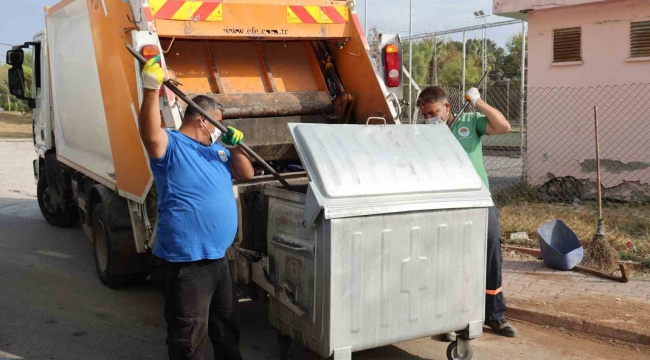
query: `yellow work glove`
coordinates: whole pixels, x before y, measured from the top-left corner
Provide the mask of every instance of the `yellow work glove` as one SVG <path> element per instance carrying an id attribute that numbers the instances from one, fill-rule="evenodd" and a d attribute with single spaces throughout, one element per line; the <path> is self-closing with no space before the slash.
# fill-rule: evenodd
<path id="1" fill-rule="evenodd" d="M 240 144 L 244 138 L 244 134 L 240 131 L 229 125 L 227 133 L 223 133 L 221 139 L 225 146 L 234 147 Z"/>
<path id="2" fill-rule="evenodd" d="M 155 90 L 159 90 L 165 78 L 165 74 L 158 62 L 160 60 L 160 56 L 158 55 L 149 60 L 143 67 L 142 72 L 143 87 L 147 89 Z"/>

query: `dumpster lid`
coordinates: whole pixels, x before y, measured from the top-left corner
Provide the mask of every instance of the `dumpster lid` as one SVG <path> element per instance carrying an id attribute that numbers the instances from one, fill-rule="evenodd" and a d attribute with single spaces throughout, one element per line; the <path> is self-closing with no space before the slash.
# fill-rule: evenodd
<path id="1" fill-rule="evenodd" d="M 493 205 L 489 192 L 476 172 L 469 158 L 459 142 L 446 126 L 424 125 L 389 125 L 385 126 L 306 124 L 289 124 L 289 128 L 298 152 L 310 180 L 310 189 L 321 208 L 326 209 L 326 218 L 442 208 L 486 207 Z"/>

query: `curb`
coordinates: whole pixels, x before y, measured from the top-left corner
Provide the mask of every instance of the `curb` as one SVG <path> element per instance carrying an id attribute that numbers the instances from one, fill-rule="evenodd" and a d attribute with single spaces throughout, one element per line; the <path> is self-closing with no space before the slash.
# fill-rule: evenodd
<path id="1" fill-rule="evenodd" d="M 561 327 L 572 330 L 601 336 L 611 338 L 618 340 L 646 345 L 650 345 L 650 336 L 632 331 L 620 329 L 583 320 L 560 316 L 518 308 L 518 307 L 507 306 L 506 312 L 508 317 L 533 323 L 540 325 L 544 325 L 556 327 Z"/>
<path id="2" fill-rule="evenodd" d="M 30 138 L 0 138 L 0 142 L 32 142 L 32 139 Z"/>

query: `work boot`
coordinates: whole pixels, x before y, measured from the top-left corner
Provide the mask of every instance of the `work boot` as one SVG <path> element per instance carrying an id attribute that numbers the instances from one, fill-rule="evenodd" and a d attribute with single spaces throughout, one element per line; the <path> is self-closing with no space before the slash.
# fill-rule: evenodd
<path id="1" fill-rule="evenodd" d="M 449 333 L 441 334 L 440 336 L 440 340 L 444 342 L 455 342 L 457 337 L 456 333 L 452 332 L 447 332 Z"/>
<path id="2" fill-rule="evenodd" d="M 497 321 L 491 320 L 493 321 L 485 321 L 485 325 L 489 326 L 496 334 L 507 337 L 514 338 L 518 336 L 518 332 L 516 328 L 510 324 L 507 320 L 501 320 Z"/>

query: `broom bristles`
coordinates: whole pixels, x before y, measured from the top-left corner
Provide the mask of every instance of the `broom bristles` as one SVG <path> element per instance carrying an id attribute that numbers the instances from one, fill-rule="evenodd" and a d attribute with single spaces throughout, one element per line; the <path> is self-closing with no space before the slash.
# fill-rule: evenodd
<path id="1" fill-rule="evenodd" d="M 596 234 L 587 247 L 583 261 L 583 265 L 598 270 L 611 270 L 618 264 L 619 258 L 618 254 L 603 234 Z"/>

